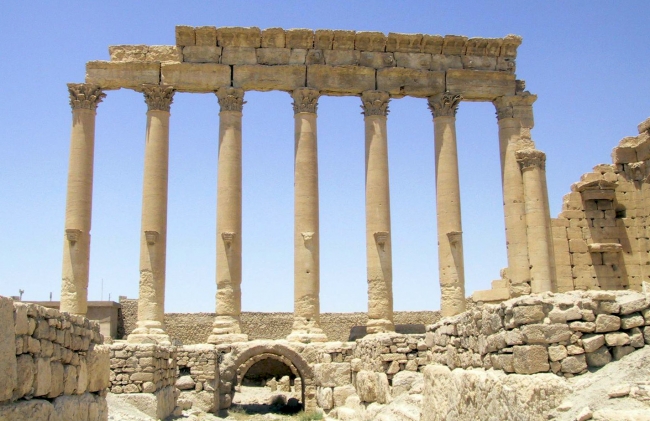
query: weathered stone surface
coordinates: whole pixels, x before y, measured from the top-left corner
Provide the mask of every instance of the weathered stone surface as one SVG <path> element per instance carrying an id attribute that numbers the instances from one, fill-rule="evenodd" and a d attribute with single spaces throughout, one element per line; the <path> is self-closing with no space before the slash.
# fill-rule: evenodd
<path id="1" fill-rule="evenodd" d="M 333 30 L 332 33 L 333 37 L 331 49 L 340 50 L 353 50 L 355 41 L 356 33 L 355 31 L 345 30 Z"/>
<path id="2" fill-rule="evenodd" d="M 216 27 L 212 26 L 203 26 L 195 28 L 195 46 L 217 46 L 217 31 Z"/>
<path id="3" fill-rule="evenodd" d="M 550 361 L 559 361 L 567 357 L 568 353 L 566 347 L 562 345 L 557 345 L 559 346 L 551 346 L 548 348 L 548 352 Z"/>
<path id="4" fill-rule="evenodd" d="M 317 89 L 325 93 L 358 94 L 364 91 L 375 89 L 375 69 L 353 66 L 338 66 L 316 65 L 311 65 L 307 67 L 307 87 Z"/>
<path id="5" fill-rule="evenodd" d="M 627 315 L 631 314 L 635 312 L 639 312 L 643 310 L 649 306 L 646 299 L 643 295 L 636 295 L 621 297 L 616 301 L 621 305 L 620 312 L 621 315 Z"/>
<path id="6" fill-rule="evenodd" d="M 605 334 L 605 340 L 608 346 L 621 346 L 626 345 L 630 343 L 630 338 L 628 334 L 623 332 L 617 332 Z"/>
<path id="7" fill-rule="evenodd" d="M 550 368 L 548 358 L 548 353 L 546 347 L 539 345 L 532 345 L 528 346 L 515 346 L 513 349 L 513 363 L 515 372 L 519 374 L 532 374 L 542 372 L 547 372 Z"/>
<path id="8" fill-rule="evenodd" d="M 292 50 L 288 48 L 260 48 L 256 50 L 257 58 L 257 63 L 263 65 L 285 65 L 289 64 Z"/>
<path id="9" fill-rule="evenodd" d="M 261 39 L 261 32 L 259 28 L 255 27 L 222 27 L 217 29 L 217 41 L 219 46 L 225 47 L 248 48 L 256 48 L 260 47 Z"/>
<path id="10" fill-rule="evenodd" d="M 314 32 L 309 29 L 289 29 L 285 31 L 286 47 L 288 48 L 292 48 L 309 49 L 314 47 Z"/>
<path id="11" fill-rule="evenodd" d="M 179 377 L 176 381 L 175 386 L 175 387 L 181 390 L 192 390 L 194 389 L 196 384 L 195 383 L 191 376 L 187 375 Z"/>
<path id="12" fill-rule="evenodd" d="M 402 67 L 423 70 L 430 70 L 432 61 L 431 54 L 419 53 L 411 53 L 395 52 L 394 55 L 397 67 Z"/>
<path id="13" fill-rule="evenodd" d="M 619 330 L 621 322 L 620 318 L 616 316 L 605 314 L 599 314 L 596 318 L 596 328 L 595 332 L 598 333 L 610 332 Z"/>
<path id="14" fill-rule="evenodd" d="M 541 344 L 545 343 L 549 344 L 566 341 L 570 339 L 572 332 L 566 324 L 557 323 L 555 324 L 534 324 L 522 326 L 521 330 L 528 344 Z"/>
<path id="15" fill-rule="evenodd" d="M 333 66 L 352 65 L 357 65 L 359 64 L 361 52 L 356 50 L 324 50 L 323 52 L 324 60 L 325 64 Z"/>
<path id="16" fill-rule="evenodd" d="M 107 388 L 110 384 L 109 380 L 110 370 L 110 356 L 109 347 L 104 345 L 100 345 L 96 346 L 91 346 L 87 353 L 86 359 L 88 375 L 88 386 L 87 390 L 90 392 L 97 392 Z"/>
<path id="17" fill-rule="evenodd" d="M 374 52 L 381 52 L 385 51 L 386 41 L 386 36 L 381 32 L 360 31 L 356 32 L 355 39 L 355 49 L 360 50 Z"/>
<path id="18" fill-rule="evenodd" d="M 191 63 L 219 63 L 220 61 L 222 51 L 222 47 L 212 46 L 204 46 L 189 46 L 183 47 L 183 61 Z"/>
<path id="19" fill-rule="evenodd" d="M 251 47 L 224 47 L 222 51 L 221 62 L 222 64 L 233 65 L 249 65 L 256 64 L 257 60 L 256 49 Z"/>
<path id="20" fill-rule="evenodd" d="M 183 46 L 191 46 L 196 44 L 195 31 L 195 27 L 190 26 L 179 25 L 175 27 L 176 41 L 176 45 Z"/>
<path id="21" fill-rule="evenodd" d="M 156 419 L 165 419 L 172 413 L 176 405 L 176 396 L 174 392 L 174 387 L 166 387 L 152 394 L 146 393 L 127 393 L 116 395 L 111 395 L 111 399 L 128 403 L 132 405 L 144 413 Z"/>
<path id="22" fill-rule="evenodd" d="M 392 95 L 400 96 L 403 95 L 409 95 L 419 97 L 424 97 L 436 95 L 444 92 L 445 77 L 444 72 L 433 72 L 429 71 L 391 67 L 377 70 L 377 89 L 388 92 Z"/>
<path id="23" fill-rule="evenodd" d="M 446 75 L 446 90 L 457 94 L 461 94 L 465 100 L 492 100 L 501 96 L 515 94 L 515 75 L 510 73 L 482 71 L 480 72 L 470 70 L 450 69 Z"/>
<path id="24" fill-rule="evenodd" d="M 615 346 L 612 350 L 612 352 L 614 360 L 619 360 L 633 352 L 634 352 L 635 348 L 631 346 Z"/>
<path id="25" fill-rule="evenodd" d="M 161 64 L 154 62 L 119 62 L 97 61 L 91 61 L 86 64 L 86 83 L 95 84 L 106 90 L 124 88 L 129 88 L 134 89 L 138 88 L 143 84 L 158 84 L 160 80 L 160 76 Z"/>
<path id="26" fill-rule="evenodd" d="M 0 380 L 0 401 L 11 399 L 13 394 L 13 390 L 17 385 L 18 376 L 15 350 L 16 346 L 15 339 L 14 308 L 12 299 L 0 296 Z"/>
<path id="27" fill-rule="evenodd" d="M 148 48 L 146 56 L 146 61 L 157 62 L 179 62 L 183 61 L 183 56 L 181 48 L 176 46 L 153 45 Z"/>
<path id="28" fill-rule="evenodd" d="M 333 398 L 333 392 L 331 387 L 319 387 L 317 393 L 317 398 L 318 406 L 324 410 L 328 410 L 332 409 L 334 405 Z"/>
<path id="29" fill-rule="evenodd" d="M 356 394 L 356 390 L 354 386 L 350 385 L 344 385 L 346 386 L 333 387 L 333 398 L 334 406 L 341 406 L 345 405 L 345 403 L 348 397 Z"/>
<path id="30" fill-rule="evenodd" d="M 21 420 L 42 421 L 58 421 L 58 417 L 55 418 L 54 406 L 49 401 L 42 399 L 36 399 L 32 400 L 25 400 L 0 406 L 0 421 L 17 421 Z"/>
<path id="31" fill-rule="evenodd" d="M 285 48 L 285 30 L 281 28 L 267 28 L 267 29 L 262 30 L 261 48 Z"/>
<path id="32" fill-rule="evenodd" d="M 386 67 L 395 67 L 396 63 L 393 53 L 379 52 L 373 52 L 361 51 L 359 58 L 359 65 L 379 69 Z"/>
<path id="33" fill-rule="evenodd" d="M 513 317 L 512 322 L 517 326 L 528 324 L 532 324 L 542 322 L 545 316 L 542 305 L 532 305 L 530 306 L 518 306 L 513 308 Z"/>
<path id="34" fill-rule="evenodd" d="M 368 402 L 387 403 L 390 399 L 390 395 L 389 386 L 386 374 L 382 373 L 378 373 L 362 370 L 356 375 L 356 387 L 357 393 L 361 401 Z"/>
<path id="35" fill-rule="evenodd" d="M 587 353 L 596 351 L 599 348 L 605 344 L 605 339 L 604 335 L 599 335 L 594 334 L 590 335 L 584 335 L 582 338 L 582 344 L 584 349 Z"/>
<path id="36" fill-rule="evenodd" d="M 212 92 L 223 86 L 230 86 L 231 71 L 230 66 L 220 64 L 204 63 L 180 63 L 178 64 L 166 64 L 162 66 L 162 83 L 166 85 L 171 85 L 177 90 L 191 92 Z"/>
<path id="37" fill-rule="evenodd" d="M 16 357 L 17 367 L 17 380 L 15 388 L 13 391 L 13 399 L 18 399 L 28 394 L 32 387 L 34 379 L 35 369 L 34 361 L 31 355 L 24 354 Z"/>
<path id="38" fill-rule="evenodd" d="M 575 374 L 581 373 L 587 369 L 587 365 L 586 358 L 584 354 L 578 355 L 570 356 L 566 357 L 561 363 L 561 368 L 562 372 L 568 373 Z"/>
<path id="39" fill-rule="evenodd" d="M 388 34 L 386 42 L 386 51 L 393 52 L 418 53 L 421 51 L 422 34 L 414 34 L 392 33 L 392 32 Z"/>
<path id="40" fill-rule="evenodd" d="M 595 351 L 586 353 L 586 358 L 587 364 L 591 367 L 601 367 L 609 363 L 613 359 L 607 347 L 606 346 L 602 346 Z"/>
<path id="41" fill-rule="evenodd" d="M 244 65 L 233 67 L 233 86 L 237 88 L 242 88 L 246 90 L 256 90 L 260 91 L 279 90 L 290 91 L 300 87 L 304 87 L 306 75 L 306 67 L 298 65 L 276 66 L 250 66 Z"/>
<path id="42" fill-rule="evenodd" d="M 393 376 L 392 383 L 392 396 L 395 397 L 409 392 L 413 386 L 417 381 L 421 381 L 423 377 L 422 373 L 415 372 L 409 371 L 401 371 Z"/>
<path id="43" fill-rule="evenodd" d="M 323 363 L 314 365 L 314 378 L 317 386 L 328 387 L 332 387 L 348 385 L 351 381 L 351 373 L 350 364 L 346 363 Z"/>

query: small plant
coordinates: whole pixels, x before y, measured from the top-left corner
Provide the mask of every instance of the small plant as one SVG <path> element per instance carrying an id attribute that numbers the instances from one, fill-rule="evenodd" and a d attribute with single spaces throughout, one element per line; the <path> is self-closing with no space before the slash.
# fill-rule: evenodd
<path id="1" fill-rule="evenodd" d="M 304 412 L 298 415 L 298 421 L 308 421 L 319 420 L 323 420 L 323 415 L 321 412 L 317 411 L 311 411 L 306 413 Z"/>

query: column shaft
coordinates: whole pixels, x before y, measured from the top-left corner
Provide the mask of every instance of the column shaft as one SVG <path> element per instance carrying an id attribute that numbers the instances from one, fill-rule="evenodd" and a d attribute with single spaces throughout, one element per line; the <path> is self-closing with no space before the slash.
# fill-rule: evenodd
<path id="1" fill-rule="evenodd" d="M 295 136 L 294 229 L 294 319 L 292 331 L 288 338 L 289 340 L 307 342 L 328 340 L 320 327 L 319 278 L 319 205 L 317 139 L 317 116 L 316 112 L 318 91 L 304 88 L 293 91 L 294 107 Z"/>
<path id="2" fill-rule="evenodd" d="M 368 334 L 390 331 L 394 331 L 393 316 L 392 269 L 389 182 L 387 136 L 387 119 L 389 95 L 385 92 L 373 91 L 367 91 L 362 94 L 362 99 L 365 119 L 366 203 L 366 228 L 368 295 L 368 315 L 367 330 Z"/>
<path id="3" fill-rule="evenodd" d="M 170 341 L 164 329 L 164 310 L 165 288 L 168 185 L 169 133 L 170 107 L 174 93 L 173 88 L 155 85 L 147 85 L 142 88 L 148 107 L 145 146 L 142 210 L 140 241 L 140 277 L 137 327 L 128 338 L 129 342 L 152 342 L 165 343 Z"/>
<path id="4" fill-rule="evenodd" d="M 91 223 L 95 126 L 96 106 L 106 96 L 98 86 L 84 84 L 68 84 L 73 118 L 70 147 L 65 219 L 65 232 L 63 252 L 62 279 L 60 310 L 84 316 L 87 312 L 87 295 L 89 272 L 90 237 Z"/>
<path id="5" fill-rule="evenodd" d="M 434 132 L 436 176 L 436 196 L 439 272 L 441 292 L 441 311 L 443 317 L 450 316 L 463 312 L 466 308 L 461 213 L 459 177 L 456 139 L 455 118 L 457 107 L 461 99 L 459 95 L 445 93 L 429 99 L 429 105 L 434 117 Z"/>
<path id="6" fill-rule="evenodd" d="M 208 343 L 222 343 L 246 341 L 249 337 L 241 332 L 240 318 L 241 314 L 242 245 L 242 126 L 243 90 L 234 88 L 221 88 L 216 93 L 221 107 L 220 111 L 217 194 L 217 271 L 216 316 L 211 334 L 208 339 Z"/>

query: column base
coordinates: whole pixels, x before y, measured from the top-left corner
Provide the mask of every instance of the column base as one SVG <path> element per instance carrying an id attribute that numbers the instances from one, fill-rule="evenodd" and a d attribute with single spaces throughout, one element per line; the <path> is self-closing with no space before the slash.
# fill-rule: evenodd
<path id="1" fill-rule="evenodd" d="M 390 332 L 395 332 L 395 327 L 392 321 L 385 319 L 369 319 L 366 325 L 367 334 L 383 333 Z"/>
<path id="2" fill-rule="evenodd" d="M 248 342 L 248 334 L 225 333 L 215 334 L 214 333 L 207 338 L 207 343 L 212 344 L 218 345 L 225 344 L 240 342 Z"/>
<path id="3" fill-rule="evenodd" d="M 161 322 L 148 320 L 138 321 L 137 326 L 127 338 L 127 343 L 153 343 L 163 345 L 171 345 L 171 340 L 169 336 L 165 331 Z"/>
<path id="4" fill-rule="evenodd" d="M 221 316 L 216 316 L 213 325 L 212 334 L 207 338 L 207 343 L 214 344 L 220 344 L 240 342 L 244 342 L 248 341 L 248 334 L 241 334 L 240 319 L 232 316 Z"/>

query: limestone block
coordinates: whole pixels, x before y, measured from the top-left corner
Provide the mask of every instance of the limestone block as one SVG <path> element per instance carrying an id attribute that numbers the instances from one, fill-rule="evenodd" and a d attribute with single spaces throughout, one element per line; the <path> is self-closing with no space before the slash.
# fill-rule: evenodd
<path id="1" fill-rule="evenodd" d="M 506 300 L 510 298 L 510 293 L 508 288 L 498 288 L 494 289 L 475 291 L 472 296 L 472 300 L 475 302 L 483 301 L 484 302 L 498 301 L 502 301 Z"/>
<path id="2" fill-rule="evenodd" d="M 502 57 L 515 58 L 517 53 L 517 48 L 522 42 L 522 37 L 520 36 L 510 34 L 504 37 L 500 52 L 500 56 Z"/>
<path id="3" fill-rule="evenodd" d="M 569 251 L 572 253 L 586 253 L 589 251 L 587 245 L 586 241 L 582 239 L 570 239 L 569 242 Z"/>
<path id="4" fill-rule="evenodd" d="M 528 344 L 549 344 L 567 341 L 571 338 L 572 332 L 566 324 L 560 323 L 556 323 L 554 324 L 534 324 L 522 326 L 521 330 Z"/>
<path id="5" fill-rule="evenodd" d="M 385 51 L 386 43 L 386 36 L 382 32 L 360 31 L 356 32 L 355 39 L 355 49 L 359 50 L 377 52 L 381 52 Z"/>
<path id="6" fill-rule="evenodd" d="M 595 332 L 600 333 L 616 331 L 620 329 L 620 324 L 621 322 L 619 317 L 607 314 L 599 314 L 596 318 L 596 328 Z"/>
<path id="7" fill-rule="evenodd" d="M 108 419 L 108 410 L 106 398 L 92 394 L 85 394 L 81 396 L 61 396 L 53 400 L 54 411 L 58 416 L 60 420 L 100 421 Z"/>
<path id="8" fill-rule="evenodd" d="M 548 353 L 546 347 L 541 345 L 530 345 L 528 346 L 515 346 L 513 349 L 513 364 L 515 372 L 519 374 L 531 374 L 549 371 L 550 367 L 548 359 Z"/>
<path id="9" fill-rule="evenodd" d="M 625 296 L 617 298 L 617 301 L 620 305 L 620 315 L 627 315 L 635 312 L 639 312 L 643 310 L 648 307 L 648 303 L 645 297 L 639 294 Z"/>
<path id="10" fill-rule="evenodd" d="M 33 395 L 36 396 L 46 396 L 50 391 L 52 379 L 51 366 L 49 358 L 45 358 L 35 357 L 34 359 L 36 372 L 35 374 L 33 388 L 34 388 Z"/>
<path id="11" fill-rule="evenodd" d="M 343 30 L 334 30 L 333 33 L 332 49 L 339 50 L 353 50 L 355 41 L 356 33 L 355 31 Z"/>
<path id="12" fill-rule="evenodd" d="M 219 87 L 230 86 L 231 70 L 230 66 L 220 64 L 204 63 L 180 63 L 176 64 L 162 64 L 162 83 L 174 86 L 174 88 L 180 91 L 195 92 L 211 92 L 216 91 Z"/>
<path id="13" fill-rule="evenodd" d="M 221 57 L 222 47 L 212 46 L 187 46 L 183 48 L 183 61 L 190 63 L 219 63 Z"/>
<path id="14" fill-rule="evenodd" d="M 631 346 L 617 346 L 613 348 L 612 352 L 614 360 L 618 360 L 617 361 L 621 359 L 625 356 L 630 354 L 630 353 L 634 352 L 635 348 Z"/>
<path id="15" fill-rule="evenodd" d="M 153 45 L 149 46 L 146 54 L 146 61 L 155 62 L 179 62 L 183 61 L 182 48 L 177 46 Z"/>
<path id="16" fill-rule="evenodd" d="M 512 322 L 517 326 L 528 324 L 538 323 L 544 320 L 545 316 L 543 309 L 543 307 L 540 303 L 539 305 L 523 306 L 518 306 L 513 308 L 513 317 Z"/>
<path id="17" fill-rule="evenodd" d="M 97 392 L 109 387 L 110 363 L 110 351 L 108 346 L 102 345 L 93 345 L 88 351 L 86 357 L 88 376 L 88 392 Z"/>
<path id="18" fill-rule="evenodd" d="M 465 46 L 468 38 L 464 36 L 446 35 L 443 40 L 442 50 L 442 54 L 449 55 L 460 55 L 465 53 L 466 48 Z"/>
<path id="19" fill-rule="evenodd" d="M 292 65 L 301 64 L 305 64 L 306 60 L 307 50 L 303 49 L 291 49 L 290 57 L 289 60 L 289 64 Z"/>
<path id="20" fill-rule="evenodd" d="M 279 48 L 271 47 L 269 48 L 262 48 L 256 49 L 257 63 L 263 65 L 284 65 L 289 64 L 292 49 L 286 48 Z"/>
<path id="21" fill-rule="evenodd" d="M 317 393 L 317 402 L 319 407 L 325 410 L 329 410 L 333 408 L 334 405 L 333 400 L 333 393 L 331 387 L 319 387 Z"/>
<path id="22" fill-rule="evenodd" d="M 51 384 L 49 392 L 47 397 L 51 399 L 61 395 L 64 391 L 64 369 L 63 364 L 59 361 L 53 361 L 50 363 L 51 369 Z M 108 375 L 106 380 L 108 381 Z"/>
<path id="23" fill-rule="evenodd" d="M 16 356 L 15 352 L 16 346 L 15 337 L 14 312 L 13 299 L 0 296 L 0 392 L 0 401 L 11 399 L 13 394 L 13 390 L 17 385 L 18 377 Z"/>
<path id="24" fill-rule="evenodd" d="M 625 146 L 614 147 L 611 154 L 612 158 L 612 162 L 615 164 L 622 164 L 626 163 L 639 162 L 636 155 L 636 151 L 633 147 Z"/>
<path id="25" fill-rule="evenodd" d="M 442 52 L 442 48 L 444 40 L 443 36 L 436 35 L 432 35 L 424 34 L 422 38 L 421 46 L 421 50 L 423 53 L 427 53 L 440 55 Z"/>
<path id="26" fill-rule="evenodd" d="M 309 49 L 314 47 L 314 32 L 309 29 L 290 29 L 285 31 L 286 47 L 288 48 L 292 48 Z"/>
<path id="27" fill-rule="evenodd" d="M 79 365 L 77 368 L 77 382 L 75 392 L 78 395 L 84 394 L 86 392 L 88 385 L 88 370 L 86 360 L 84 357 L 79 357 Z"/>
<path id="28" fill-rule="evenodd" d="M 474 70 L 489 71 L 493 71 L 497 70 L 497 57 L 490 57 L 470 55 L 461 55 L 461 61 L 464 69 Z"/>
<path id="29" fill-rule="evenodd" d="M 377 89 L 388 92 L 394 96 L 409 95 L 417 97 L 423 97 L 432 96 L 444 92 L 445 75 L 444 72 L 435 72 L 429 71 L 392 67 L 377 70 Z"/>
<path id="30" fill-rule="evenodd" d="M 566 373 L 577 374 L 582 372 L 587 369 L 587 365 L 586 358 L 584 354 L 580 355 L 576 355 L 570 356 L 561 361 L 561 368 L 562 372 Z"/>
<path id="31" fill-rule="evenodd" d="M 628 345 L 630 342 L 630 338 L 628 334 L 623 332 L 617 332 L 605 334 L 605 340 L 607 345 L 611 347 L 615 346 L 619 346 Z"/>
<path id="32" fill-rule="evenodd" d="M 386 67 L 395 67 L 396 65 L 394 55 L 394 53 L 376 52 L 371 52 L 361 51 L 359 59 L 359 65 L 379 69 Z"/>
<path id="33" fill-rule="evenodd" d="M 332 49 L 333 45 L 334 30 L 316 30 L 314 36 L 314 48 L 324 50 L 328 49 Z"/>
<path id="34" fill-rule="evenodd" d="M 634 313 L 621 317 L 621 329 L 631 329 L 635 327 L 643 326 L 645 323 L 643 316 L 639 313 Z"/>
<path id="35" fill-rule="evenodd" d="M 268 28 L 261 31 L 261 48 L 283 48 L 286 46 L 285 41 L 285 30 L 281 28 Z"/>
<path id="36" fill-rule="evenodd" d="M 259 48 L 261 43 L 261 32 L 259 28 L 255 27 L 222 27 L 217 29 L 217 41 L 219 46 L 226 47 L 251 48 Z"/>
<path id="37" fill-rule="evenodd" d="M 421 53 L 413 53 L 395 52 L 394 54 L 397 67 L 414 68 L 412 69 L 430 70 L 432 61 L 431 54 Z"/>
<path id="38" fill-rule="evenodd" d="M 417 381 L 422 381 L 423 374 L 411 371 L 401 371 L 394 375 L 392 381 L 392 396 L 396 397 L 400 395 L 408 393 Z"/>
<path id="39" fill-rule="evenodd" d="M 203 26 L 195 28 L 195 46 L 217 46 L 217 31 L 216 27 L 212 26 Z"/>
<path id="40" fill-rule="evenodd" d="M 224 47 L 222 52 L 221 63 L 231 65 L 242 65 L 247 64 L 251 65 L 257 63 L 256 49 L 251 47 Z"/>
<path id="41" fill-rule="evenodd" d="M 124 88 L 138 89 L 142 84 L 158 84 L 160 80 L 160 74 L 161 64 L 156 62 L 118 62 L 96 61 L 91 61 L 86 64 L 86 83 L 95 84 L 106 90 Z"/>
<path id="42" fill-rule="evenodd" d="M 412 34 L 394 33 L 390 32 L 386 40 L 386 51 L 391 52 L 418 53 L 421 51 L 421 44 L 423 36 L 422 34 Z"/>
<path id="43" fill-rule="evenodd" d="M 109 46 L 110 61 L 119 62 L 146 61 L 146 57 L 149 46 L 145 45 L 115 45 L 113 46 Z"/>
<path id="44" fill-rule="evenodd" d="M 446 74 L 446 90 L 454 93 L 461 94 L 465 100 L 493 100 L 498 97 L 502 96 L 515 94 L 515 76 L 504 72 L 476 71 L 461 69 L 449 69 Z"/>
<path id="45" fill-rule="evenodd" d="M 360 51 L 354 50 L 324 50 L 323 52 L 325 64 L 333 66 L 350 65 L 358 65 L 360 60 Z"/>
<path id="46" fill-rule="evenodd" d="M 12 399 L 18 399 L 28 394 L 32 388 L 35 374 L 35 367 L 34 360 L 31 355 L 24 354 L 16 357 L 17 366 L 17 378 L 16 385 L 13 391 L 13 395 Z"/>
<path id="47" fill-rule="evenodd" d="M 72 365 L 68 364 L 64 365 L 63 386 L 63 394 L 68 395 L 74 394 L 75 390 L 77 386 L 78 379 L 77 378 L 77 371 L 76 367 Z"/>
<path id="48" fill-rule="evenodd" d="M 179 389 L 180 390 L 191 390 L 195 389 L 196 384 L 190 375 L 186 375 L 178 378 L 175 383 L 175 387 Z"/>
<path id="49" fill-rule="evenodd" d="M 242 65 L 233 67 L 233 86 L 237 88 L 242 88 L 245 90 L 255 90 L 262 91 L 277 90 L 290 91 L 299 87 L 304 87 L 305 79 L 306 67 L 298 65 L 274 66 L 266 66 L 256 65 L 254 66 Z"/>
<path id="50" fill-rule="evenodd" d="M 364 91 L 375 89 L 375 69 L 353 66 L 338 66 L 316 65 L 311 65 L 307 67 L 307 87 L 313 88 L 325 93 L 355 94 L 359 94 Z"/>
<path id="51" fill-rule="evenodd" d="M 196 45 L 195 28 L 191 26 L 179 25 L 175 27 L 176 45 L 181 46 L 189 46 Z"/>
<path id="52" fill-rule="evenodd" d="M 306 56 L 304 61 L 306 65 L 317 64 L 325 64 L 325 58 L 322 50 L 310 49 L 311 50 L 307 50 Z"/>
<path id="53" fill-rule="evenodd" d="M 462 69 L 463 67 L 461 56 L 451 55 L 436 54 L 432 54 L 431 66 L 431 70 L 436 71 L 445 71 L 449 69 Z"/>
<path id="54" fill-rule="evenodd" d="M 344 405 L 348 397 L 356 394 L 356 390 L 354 386 L 350 385 L 344 385 L 346 386 L 333 387 L 333 402 L 335 407 L 339 407 Z"/>
<path id="55" fill-rule="evenodd" d="M 155 419 L 166 419 L 173 411 L 176 405 L 176 397 L 174 393 L 174 387 L 166 387 L 153 394 L 145 393 L 129 393 L 116 395 L 112 395 L 111 399 L 128 403 L 134 406 L 141 411 Z"/>
<path id="56" fill-rule="evenodd" d="M 587 363 L 590 367 L 601 367 L 609 363 L 613 359 L 607 347 L 606 346 L 602 346 L 596 350 L 592 352 L 588 352 L 585 354 Z"/>
<path id="57" fill-rule="evenodd" d="M 351 368 L 349 363 L 322 363 L 314 365 L 314 378 L 316 386 L 329 387 L 343 386 L 351 383 Z"/>
<path id="58" fill-rule="evenodd" d="M 559 361 L 567 357 L 568 355 L 567 349 L 566 347 L 562 345 L 557 345 L 559 346 L 552 346 L 548 347 L 549 360 L 552 361 Z"/>
<path id="59" fill-rule="evenodd" d="M 32 400 L 25 400 L 0 406 L 0 421 L 21 421 L 25 420 L 36 421 L 48 421 L 59 420 L 58 416 L 55 413 L 53 405 L 48 401 L 43 399 L 36 399 Z"/>

